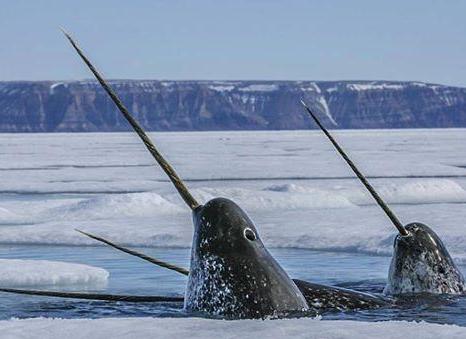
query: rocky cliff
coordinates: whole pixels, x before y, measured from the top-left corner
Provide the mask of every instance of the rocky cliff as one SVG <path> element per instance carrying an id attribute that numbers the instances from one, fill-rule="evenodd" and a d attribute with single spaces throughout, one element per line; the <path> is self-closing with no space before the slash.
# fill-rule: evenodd
<path id="1" fill-rule="evenodd" d="M 298 99 L 303 98 L 318 112 L 326 126 L 333 128 L 393 128 L 466 127 L 466 88 L 453 87 L 416 82 L 354 81 L 323 82 L 319 81 L 163 81 L 115 80 L 111 83 L 129 109 L 147 130 L 205 130 L 306 129 L 315 127 L 300 105 Z M 129 127 L 108 97 L 96 82 L 90 81 L 62 82 L 0 82 L 0 132 L 53 132 L 76 131 L 127 131 Z"/>

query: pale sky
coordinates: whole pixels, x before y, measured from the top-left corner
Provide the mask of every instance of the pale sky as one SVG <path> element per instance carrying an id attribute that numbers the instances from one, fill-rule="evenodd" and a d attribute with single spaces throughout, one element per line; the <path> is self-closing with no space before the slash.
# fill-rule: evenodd
<path id="1" fill-rule="evenodd" d="M 462 86 L 466 86 L 466 1 L 396 0 L 371 0 L 267 1 L 263 0 L 207 1 L 156 0 L 112 1 L 103 0 L 57 1 L 0 0 L 0 80 L 72 80 L 92 77 L 59 31 L 59 26 L 63 27 L 73 35 L 88 55 L 108 78 L 147 79 L 210 79 L 229 80 L 233 79 L 274 80 L 412 80 Z"/>

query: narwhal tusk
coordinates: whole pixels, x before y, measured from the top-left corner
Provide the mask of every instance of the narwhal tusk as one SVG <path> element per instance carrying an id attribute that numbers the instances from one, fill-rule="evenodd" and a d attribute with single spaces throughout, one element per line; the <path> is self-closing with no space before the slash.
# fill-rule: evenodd
<path id="1" fill-rule="evenodd" d="M 96 300 L 109 301 L 140 302 L 183 302 L 185 298 L 181 297 L 158 296 L 128 295 L 95 294 L 93 293 L 69 292 L 48 291 L 40 290 L 28 290 L 22 289 L 4 288 L 0 288 L 0 292 L 19 294 L 32 295 L 46 296 L 51 297 L 70 298 L 75 299 Z"/>
<path id="2" fill-rule="evenodd" d="M 168 176 L 187 205 L 193 210 L 200 205 L 191 194 L 181 179 L 174 170 L 157 149 L 149 137 L 138 123 L 132 116 L 111 87 L 107 83 L 100 74 L 83 53 L 76 43 L 67 32 L 62 29 L 63 33 L 82 59 L 111 98 L 120 111 L 142 140 L 149 151 Z"/>
<path id="3" fill-rule="evenodd" d="M 402 236 L 408 235 L 407 231 L 402 224 L 388 206 L 382 199 L 375 190 L 370 184 L 362 173 L 358 170 L 356 166 L 347 155 L 328 131 L 321 123 L 317 117 L 306 104 L 302 99 L 301 103 L 319 127 L 324 133 L 336 149 L 353 171 L 369 192 L 386 214 Z"/>
<path id="4" fill-rule="evenodd" d="M 159 266 L 175 271 L 184 275 L 189 275 L 189 271 L 187 269 L 179 267 L 169 263 L 165 262 L 130 249 L 123 247 L 101 237 L 96 236 L 77 229 L 76 231 L 93 239 L 106 244 L 116 249 L 129 254 L 135 256 L 152 263 Z"/>

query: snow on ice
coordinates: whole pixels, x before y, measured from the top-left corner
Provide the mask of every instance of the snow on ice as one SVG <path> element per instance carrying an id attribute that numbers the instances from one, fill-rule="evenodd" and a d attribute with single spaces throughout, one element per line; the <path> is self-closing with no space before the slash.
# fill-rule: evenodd
<path id="1" fill-rule="evenodd" d="M 105 269 L 81 264 L 42 260 L 0 259 L 0 287 L 33 287 L 42 286 L 67 287 L 67 286 L 91 288 L 105 288 L 109 274 Z"/>
<path id="2" fill-rule="evenodd" d="M 74 228 L 78 227 L 129 245 L 190 247 L 192 230 L 190 213 L 162 172 L 156 165 L 136 136 L 131 133 L 0 135 L 0 170 L 2 174 L 0 209 L 0 228 L 0 244 L 96 244 L 92 240 L 75 233 Z M 255 222 L 267 246 L 346 251 L 391 255 L 393 238 L 397 232 L 332 147 L 319 131 L 304 131 L 258 132 L 153 133 L 154 140 L 201 202 L 220 195 L 232 199 L 241 205 Z M 464 224 L 466 213 L 466 163 L 459 155 L 466 152 L 466 132 L 461 129 L 440 130 L 334 131 L 336 137 L 404 223 L 418 221 L 431 225 L 444 241 L 457 261 L 466 261 L 466 231 Z"/>
<path id="3" fill-rule="evenodd" d="M 34 318 L 33 319 L 0 321 L 0 332 L 2 337 L 9 338 L 65 338 L 69 339 L 80 338 L 199 338 L 207 339 L 218 338 L 220 333 L 222 338 L 282 338 L 287 337 L 296 339 L 305 338 L 324 338 L 328 339 L 363 338 L 393 339 L 398 338 L 420 338 L 429 339 L 446 338 L 453 339 L 466 337 L 466 328 L 453 325 L 445 325 L 400 321 L 372 322 L 340 321 L 327 321 L 316 319 L 263 320 L 247 320 L 231 321 L 194 318 L 126 318 L 88 319 L 74 319 L 70 320 L 60 319 Z"/>

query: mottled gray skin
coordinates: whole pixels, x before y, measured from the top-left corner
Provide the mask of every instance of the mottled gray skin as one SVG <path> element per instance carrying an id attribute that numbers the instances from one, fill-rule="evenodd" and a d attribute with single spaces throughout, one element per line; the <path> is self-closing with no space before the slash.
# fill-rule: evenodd
<path id="1" fill-rule="evenodd" d="M 465 284 L 464 277 L 453 261 L 445 246 L 435 232 L 425 225 L 421 223 L 410 223 L 405 228 L 410 234 L 406 236 L 397 235 L 394 244 L 394 252 L 389 271 L 388 283 L 384 291 L 385 294 L 399 295 L 400 294 L 423 293 L 448 294 L 462 294 L 465 290 Z"/>
<path id="2" fill-rule="evenodd" d="M 193 210 L 194 230 L 190 270 L 187 286 L 184 306 L 187 311 L 200 312 L 234 319 L 245 318 L 263 318 L 271 316 L 284 316 L 290 313 L 308 311 L 308 305 L 304 297 L 295 284 L 267 250 L 264 246 L 253 223 L 242 209 L 232 201 L 222 198 L 216 198 Z"/>
<path id="3" fill-rule="evenodd" d="M 379 297 L 366 293 L 354 291 L 348 289 L 337 287 L 322 285 L 296 279 L 293 280 L 303 294 L 309 306 L 311 312 L 314 312 L 319 314 L 327 312 L 344 311 L 350 311 L 366 309 L 370 309 L 388 306 L 392 304 L 391 300 Z"/>

